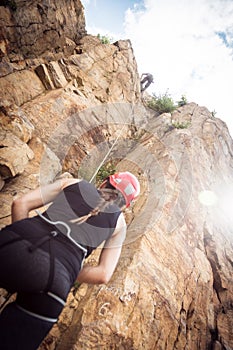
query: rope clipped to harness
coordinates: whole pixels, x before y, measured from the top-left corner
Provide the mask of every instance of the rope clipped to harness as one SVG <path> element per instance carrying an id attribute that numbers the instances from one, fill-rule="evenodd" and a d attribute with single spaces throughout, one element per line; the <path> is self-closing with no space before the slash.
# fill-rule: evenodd
<path id="1" fill-rule="evenodd" d="M 55 258 L 51 244 L 51 239 L 57 236 L 58 232 L 54 230 L 50 232 L 50 234 L 38 241 L 34 246 L 30 247 L 32 251 L 36 249 L 42 244 L 46 242 L 47 241 L 49 241 L 50 262 L 50 269 L 49 276 L 46 288 L 47 289 L 45 289 L 48 293 L 52 284 L 54 273 L 54 262 Z M 71 229 L 68 224 L 62 221 L 52 221 L 50 220 L 46 217 L 38 210 L 36 210 L 36 212 L 43 220 L 56 227 L 60 225 L 66 228 L 66 233 L 60 232 L 64 235 L 74 244 L 83 252 L 83 258 L 81 268 L 82 268 L 84 260 L 87 254 L 87 249 L 75 241 L 71 236 Z"/>
<path id="2" fill-rule="evenodd" d="M 40 239 L 34 244 L 33 244 L 27 249 L 31 252 L 33 252 L 38 248 L 48 241 L 49 241 L 53 238 L 57 236 L 58 233 L 56 231 L 52 231 L 47 235 L 45 236 Z"/>
<path id="3" fill-rule="evenodd" d="M 28 248 L 29 252 L 33 253 L 36 249 L 43 245 L 44 243 L 49 242 L 49 246 L 50 266 L 49 275 L 46 288 L 45 287 L 45 291 L 49 291 L 52 284 L 54 274 L 55 258 L 53 250 L 51 244 L 51 240 L 58 235 L 57 231 L 51 231 L 50 233 L 40 239 L 34 244 L 33 244 Z"/>

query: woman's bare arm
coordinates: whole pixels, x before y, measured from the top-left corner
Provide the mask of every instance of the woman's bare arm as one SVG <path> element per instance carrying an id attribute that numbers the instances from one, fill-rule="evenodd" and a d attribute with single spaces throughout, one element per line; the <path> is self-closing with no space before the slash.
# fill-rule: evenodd
<path id="1" fill-rule="evenodd" d="M 85 265 L 78 275 L 77 280 L 80 283 L 100 284 L 104 283 L 108 283 L 118 263 L 122 248 L 122 245 L 125 239 L 126 233 L 126 226 L 125 219 L 122 213 L 118 219 L 116 228 L 113 234 L 106 242 L 101 252 L 99 259 L 98 265 L 96 266 Z"/>
<path id="2" fill-rule="evenodd" d="M 34 190 L 30 191 L 22 196 L 14 200 L 11 208 L 12 222 L 27 218 L 31 210 L 41 207 L 53 201 L 56 196 L 66 187 L 72 184 L 80 181 L 81 180 L 70 178 L 65 178 L 55 181 L 54 183 L 39 187 Z"/>

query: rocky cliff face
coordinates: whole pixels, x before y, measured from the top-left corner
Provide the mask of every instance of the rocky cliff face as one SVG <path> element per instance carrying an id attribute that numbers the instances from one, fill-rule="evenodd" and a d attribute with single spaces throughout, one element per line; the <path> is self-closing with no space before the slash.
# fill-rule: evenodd
<path id="1" fill-rule="evenodd" d="M 60 52 L 65 53 L 69 52 L 69 48 L 72 49 L 81 37 L 86 33 L 85 26 L 85 21 L 83 7 L 80 0 L 71 0 L 67 1 L 61 0 L 57 1 L 53 0 L 40 2 L 36 1 L 12 0 L 1 1 L 6 5 L 1 7 L 1 22 L 0 26 L 1 32 L 1 49 L 2 55 L 9 54 L 9 60 L 3 60 L 3 68 L 7 68 L 8 63 L 13 68 L 23 61 L 23 58 L 36 58 L 39 56 L 50 57 Z"/>
<path id="2" fill-rule="evenodd" d="M 123 105 L 130 104 L 129 113 L 131 108 L 131 103 L 136 103 L 140 100 L 139 80 L 136 63 L 130 41 L 119 41 L 112 45 L 103 45 L 98 38 L 85 35 L 84 25 L 83 8 L 79 1 L 59 2 L 44 2 L 42 6 L 53 13 L 51 20 L 54 29 L 50 31 L 44 36 L 35 28 L 34 38 L 40 35 L 45 46 L 51 42 L 55 44 L 52 34 L 59 25 L 58 14 L 63 18 L 70 14 L 70 25 L 75 23 L 75 34 L 71 31 L 70 37 L 67 26 L 62 35 L 66 39 L 62 42 L 57 53 L 52 44 L 48 53 L 40 44 L 41 54 L 36 57 L 34 45 L 28 44 L 31 49 L 26 55 L 18 36 L 18 25 L 14 25 L 17 17 L 22 21 L 33 22 L 34 12 L 39 16 L 40 12 L 35 0 L 26 5 L 21 2 L 16 2 L 17 8 L 13 12 L 10 7 L 1 6 L 1 42 L 0 85 L 1 89 L 0 108 L 0 121 L 1 125 L 0 140 L 1 144 L 0 179 L 1 188 L 5 184 L 2 195 L 1 226 L 10 222 L 10 203 L 14 195 L 19 194 L 38 185 L 53 180 L 55 176 L 61 172 L 63 163 L 63 171 L 69 170 L 73 175 L 77 175 L 82 158 L 88 154 L 93 144 L 100 141 L 107 143 L 114 139 L 113 131 L 118 129 L 118 124 L 127 119 L 131 124 L 131 116 L 124 118 Z M 18 48 L 12 47 L 11 38 L 16 36 Z M 17 15 L 22 9 L 26 6 L 25 17 Z M 94 106 L 99 106 L 100 117 L 93 110 Z M 130 132 L 131 127 L 126 127 L 121 137 Z M 42 157 L 47 165 L 44 171 L 41 165 Z M 102 114 L 109 114 L 109 118 L 101 119 Z M 81 110 L 89 111 L 84 114 L 79 114 Z M 112 102 L 111 108 L 105 104 Z M 70 45 L 68 49 L 66 44 L 69 40 Z M 122 107 L 116 105 L 112 103 L 119 103 Z M 63 133 L 63 140 L 59 140 Z"/>
<path id="3" fill-rule="evenodd" d="M 18 0 L 14 11 L 8 7 L 0 6 L 1 48 L 0 162 L 1 186 L 1 228 L 10 222 L 10 205 L 13 198 L 43 183 L 47 183 L 66 171 L 75 176 L 83 176 L 90 181 L 101 162 L 111 160 L 117 164 L 117 169 L 131 171 L 139 177 L 142 188 L 142 194 L 132 210 L 125 213 L 128 224 L 128 232 L 118 267 L 109 285 L 93 286 L 83 285 L 72 289 L 61 317 L 39 349 L 69 350 L 74 349 L 190 349 L 233 349 L 233 289 L 232 278 L 233 256 L 232 214 L 229 210 L 233 178 L 233 145 L 226 126 L 221 120 L 214 118 L 208 110 L 193 103 L 183 106 L 172 114 L 167 113 L 157 116 L 142 104 L 137 67 L 130 41 L 120 41 L 113 44 L 102 44 L 99 39 L 85 34 L 83 10 L 80 1 L 45 1 L 39 6 L 36 1 L 25 2 Z M 91 257 L 89 262 L 94 263 L 98 259 L 99 249 Z M 56 42 L 54 35 L 61 39 Z"/>

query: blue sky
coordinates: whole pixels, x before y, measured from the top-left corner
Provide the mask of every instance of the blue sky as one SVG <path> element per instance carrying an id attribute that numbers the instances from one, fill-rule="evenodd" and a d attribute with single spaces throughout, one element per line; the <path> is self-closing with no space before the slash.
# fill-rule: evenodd
<path id="1" fill-rule="evenodd" d="M 233 83 L 233 0 L 181 0 L 177 1 L 171 0 L 142 0 L 138 1 L 128 0 L 109 1 L 105 0 L 82 0 L 85 10 L 87 33 L 95 35 L 107 35 L 115 40 L 122 39 L 131 39 L 140 74 L 144 72 L 151 72 L 154 76 L 155 83 L 150 87 L 149 92 L 158 95 L 168 92 L 176 102 L 184 94 L 190 102 L 195 102 L 215 112 L 218 117 L 226 122 L 231 133 L 233 136 L 233 109 L 232 105 Z"/>
<path id="2" fill-rule="evenodd" d="M 123 24 L 125 19 L 125 13 L 128 8 L 134 8 L 135 0 L 116 1 L 98 0 L 87 0 L 82 2 L 85 7 L 85 15 L 86 21 L 88 26 L 93 28 L 96 27 L 105 30 L 105 32 L 110 32 L 118 34 L 124 32 Z"/>

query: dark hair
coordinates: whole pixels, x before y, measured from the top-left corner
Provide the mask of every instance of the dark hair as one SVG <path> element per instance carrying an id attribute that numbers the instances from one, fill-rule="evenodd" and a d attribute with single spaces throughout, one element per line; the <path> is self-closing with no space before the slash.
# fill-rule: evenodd
<path id="1" fill-rule="evenodd" d="M 108 183 L 105 188 L 100 189 L 99 191 L 101 198 L 97 206 L 88 213 L 88 214 L 73 220 L 71 221 L 74 223 L 81 224 L 85 222 L 89 218 L 97 215 L 101 212 L 105 211 L 105 210 L 110 204 L 114 204 L 118 206 L 122 210 L 126 204 L 125 198 L 124 197 L 121 192 L 115 189 L 109 182 L 109 186 L 108 188 Z M 114 198 L 106 201 L 106 194 L 110 197 Z"/>
<path id="2" fill-rule="evenodd" d="M 104 181 L 106 181 L 105 188 L 107 188 L 115 190 L 115 188 L 110 182 L 109 177 Z"/>

